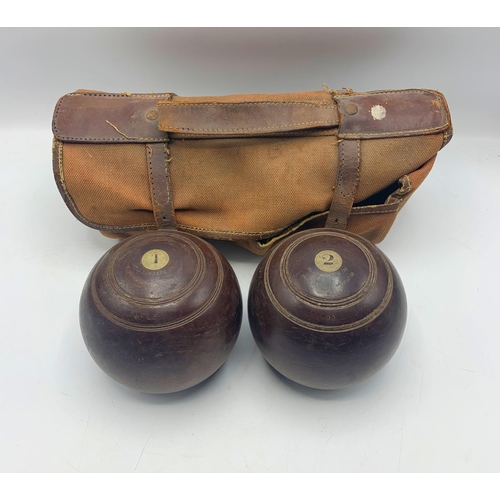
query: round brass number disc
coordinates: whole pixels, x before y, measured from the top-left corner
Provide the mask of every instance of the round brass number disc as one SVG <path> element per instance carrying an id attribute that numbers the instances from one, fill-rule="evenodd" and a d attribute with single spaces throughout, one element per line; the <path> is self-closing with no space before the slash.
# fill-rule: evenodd
<path id="1" fill-rule="evenodd" d="M 142 265 L 147 269 L 152 270 L 157 270 L 161 269 L 167 265 L 169 261 L 169 257 L 168 253 L 163 250 L 159 249 L 150 250 L 143 255 L 141 261 Z"/>
<path id="2" fill-rule="evenodd" d="M 336 252 L 332 250 L 323 250 L 316 254 L 315 259 L 315 263 L 316 267 L 322 271 L 327 272 L 333 272 L 339 269 L 342 265 L 342 259 L 340 255 Z"/>

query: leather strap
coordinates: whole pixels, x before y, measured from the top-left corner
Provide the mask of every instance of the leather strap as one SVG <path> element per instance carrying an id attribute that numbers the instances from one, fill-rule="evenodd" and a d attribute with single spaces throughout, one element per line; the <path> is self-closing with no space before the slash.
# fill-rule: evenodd
<path id="1" fill-rule="evenodd" d="M 249 136 L 321 128 L 329 128 L 337 126 L 339 122 L 338 112 L 336 104 L 329 102 L 296 102 L 292 101 L 276 102 L 269 101 L 257 102 L 189 102 L 178 100 L 174 101 L 162 101 L 158 102 L 159 116 L 158 130 L 165 132 L 197 135 L 238 136 Z"/>
<path id="2" fill-rule="evenodd" d="M 170 163 L 171 159 L 169 156 L 168 143 L 155 143 L 147 145 L 147 150 L 151 189 L 154 214 L 158 229 L 176 229 L 175 215 L 174 211 L 171 181 L 170 176 Z"/>
<path id="3" fill-rule="evenodd" d="M 342 140 L 339 145 L 339 149 L 340 165 L 337 180 L 329 213 L 326 222 L 324 226 L 339 229 L 346 229 L 348 218 L 354 202 L 354 198 L 359 181 L 360 153 L 360 140 Z"/>

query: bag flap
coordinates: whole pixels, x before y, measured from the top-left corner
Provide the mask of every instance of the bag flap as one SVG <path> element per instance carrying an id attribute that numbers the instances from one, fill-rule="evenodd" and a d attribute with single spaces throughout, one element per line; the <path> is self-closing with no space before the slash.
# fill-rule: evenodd
<path id="1" fill-rule="evenodd" d="M 376 138 L 421 135 L 437 133 L 448 129 L 451 125 L 450 115 L 443 95 L 436 91 L 416 89 L 406 89 L 408 90 L 379 91 L 364 93 L 355 93 L 331 94 L 338 103 L 341 116 L 341 121 L 339 129 L 339 137 L 346 139 Z"/>
<path id="2" fill-rule="evenodd" d="M 451 128 L 451 121 L 445 98 L 439 92 L 417 89 L 357 93 L 352 91 L 318 91 L 288 94 L 265 94 L 210 97 L 179 97 L 172 93 L 156 94 L 107 93 L 94 91 L 80 91 L 61 97 L 54 112 L 53 133 L 58 140 L 67 142 L 138 143 L 168 141 L 171 133 L 175 138 L 244 137 L 248 136 L 303 135 L 333 132 L 343 139 L 396 137 L 439 133 Z"/>
<path id="3" fill-rule="evenodd" d="M 58 102 L 55 109 L 52 127 L 54 135 L 58 140 L 66 142 L 89 142 L 116 143 L 125 142 L 129 143 L 162 142 L 167 140 L 166 134 L 158 130 L 158 114 L 157 101 L 169 98 L 173 94 L 138 94 L 120 93 L 116 94 L 90 91 L 78 91 L 62 97 Z"/>

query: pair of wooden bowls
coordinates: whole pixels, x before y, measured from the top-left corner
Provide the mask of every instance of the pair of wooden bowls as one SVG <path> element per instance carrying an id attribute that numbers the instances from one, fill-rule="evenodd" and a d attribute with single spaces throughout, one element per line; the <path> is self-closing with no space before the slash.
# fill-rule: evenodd
<path id="1" fill-rule="evenodd" d="M 220 368 L 229 355 L 236 341 L 242 322 L 242 298 L 236 276 L 226 259 L 209 243 L 193 235 L 174 231 L 157 231 L 132 237 L 117 244 L 102 257 L 90 273 L 83 290 L 80 305 L 80 323 L 85 343 L 93 359 L 112 378 L 128 387 L 150 393 L 169 393 L 187 389 L 205 380 Z M 334 229 L 305 230 L 282 241 L 261 261 L 252 279 L 248 300 L 248 317 L 254 338 L 265 359 L 282 375 L 300 384 L 316 389 L 336 389 L 350 386 L 369 378 L 389 361 L 401 341 L 406 321 L 406 298 L 401 280 L 393 265 L 381 251 L 362 237 Z"/>

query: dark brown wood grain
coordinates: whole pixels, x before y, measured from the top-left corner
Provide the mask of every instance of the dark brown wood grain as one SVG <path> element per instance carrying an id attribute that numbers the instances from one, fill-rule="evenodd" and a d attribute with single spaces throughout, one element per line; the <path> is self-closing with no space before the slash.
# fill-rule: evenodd
<path id="1" fill-rule="evenodd" d="M 227 358 L 235 343 L 241 326 L 242 310 L 241 294 L 235 274 L 225 258 L 211 245 L 198 237 L 173 231 L 155 231 L 130 238 L 118 244 L 105 254 L 90 273 L 83 290 L 80 305 L 80 324 L 85 344 L 96 363 L 110 376 L 122 384 L 134 389 L 151 393 L 167 393 L 181 391 L 202 382 L 220 368 Z M 151 263 L 165 252 L 168 256 L 168 263 L 159 269 L 148 269 L 141 261 L 146 252 L 152 252 Z"/>
<path id="2" fill-rule="evenodd" d="M 392 357 L 401 341 L 406 321 L 407 309 L 405 292 L 400 277 L 392 264 L 380 250 L 363 238 L 344 231 L 325 228 L 304 231 L 281 242 L 258 266 L 250 286 L 248 308 L 249 321 L 254 338 L 265 359 L 282 375 L 300 384 L 317 389 L 335 389 L 347 387 L 363 381 L 381 369 Z M 328 270 L 328 253 L 340 255 L 339 268 L 334 271 Z M 321 263 L 322 254 L 325 264 Z"/>

